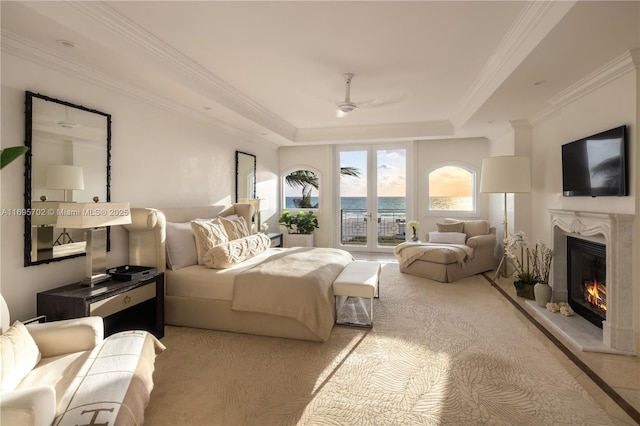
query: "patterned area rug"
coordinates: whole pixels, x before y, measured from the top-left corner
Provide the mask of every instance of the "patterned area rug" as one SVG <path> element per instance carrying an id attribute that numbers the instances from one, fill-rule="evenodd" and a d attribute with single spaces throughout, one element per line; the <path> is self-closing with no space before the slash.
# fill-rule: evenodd
<path id="1" fill-rule="evenodd" d="M 389 263 L 382 268 L 380 296 L 374 303 L 374 329 L 336 326 L 326 344 L 169 326 L 162 342 L 168 347 L 157 359 L 154 388 L 144 421 L 150 425 L 541 425 L 615 425 L 621 423 L 604 412 L 517 316 L 514 310 L 480 275 L 447 284 L 399 273 L 397 264 Z"/>

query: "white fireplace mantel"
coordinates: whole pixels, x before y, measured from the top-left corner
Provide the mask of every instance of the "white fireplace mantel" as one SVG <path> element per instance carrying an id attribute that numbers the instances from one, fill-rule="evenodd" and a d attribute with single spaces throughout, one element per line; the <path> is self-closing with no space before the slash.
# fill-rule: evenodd
<path id="1" fill-rule="evenodd" d="M 606 272 L 607 306 L 606 319 L 603 323 L 602 333 L 604 345 L 615 350 L 631 353 L 636 353 L 633 322 L 632 235 L 633 215 L 605 213 L 584 212 L 550 209 L 554 252 L 552 285 L 554 301 L 567 301 L 568 294 L 567 285 L 567 236 L 597 241 L 606 244 Z"/>

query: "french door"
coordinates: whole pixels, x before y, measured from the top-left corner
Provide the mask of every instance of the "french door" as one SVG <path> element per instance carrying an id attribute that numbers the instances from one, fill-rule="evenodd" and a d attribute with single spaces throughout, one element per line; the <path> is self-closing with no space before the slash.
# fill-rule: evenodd
<path id="1" fill-rule="evenodd" d="M 396 145 L 362 145 L 338 148 L 338 162 L 340 166 L 339 191 L 339 210 L 337 228 L 339 235 L 337 239 L 340 248 L 352 251 L 360 251 L 377 252 L 392 251 L 395 246 L 405 240 L 407 209 L 412 207 L 407 205 L 407 154 L 410 148 L 406 143 Z"/>

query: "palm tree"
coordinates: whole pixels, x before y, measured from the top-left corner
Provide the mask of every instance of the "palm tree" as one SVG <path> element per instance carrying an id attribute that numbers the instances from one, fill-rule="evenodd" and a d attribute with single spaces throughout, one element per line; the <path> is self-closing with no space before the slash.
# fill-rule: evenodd
<path id="1" fill-rule="evenodd" d="M 319 206 L 311 204 L 311 193 L 314 188 L 317 190 L 319 189 L 319 183 L 317 175 L 313 172 L 309 170 L 296 170 L 285 176 L 285 181 L 287 185 L 293 188 L 300 187 L 302 192 L 302 198 L 293 200 L 295 207 L 300 208 L 316 208 Z M 358 177 L 360 176 L 360 169 L 353 167 L 340 167 L 340 175 Z"/>

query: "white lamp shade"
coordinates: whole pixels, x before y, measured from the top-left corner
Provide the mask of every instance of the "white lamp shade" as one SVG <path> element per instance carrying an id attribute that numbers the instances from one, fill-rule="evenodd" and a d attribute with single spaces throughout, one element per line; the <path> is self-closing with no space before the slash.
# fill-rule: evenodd
<path id="1" fill-rule="evenodd" d="M 47 169 L 47 188 L 50 189 L 79 190 L 83 190 L 84 186 L 83 171 L 82 167 L 67 165 L 50 165 Z"/>
<path id="2" fill-rule="evenodd" d="M 57 213 L 57 226 L 62 228 L 77 229 L 84 229 L 117 225 L 131 224 L 130 208 L 129 203 L 60 203 Z"/>
<path id="3" fill-rule="evenodd" d="M 522 156 L 498 156 L 483 159 L 482 164 L 480 190 L 483 193 L 519 193 L 531 191 L 531 181 L 530 158 Z"/>

